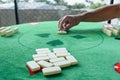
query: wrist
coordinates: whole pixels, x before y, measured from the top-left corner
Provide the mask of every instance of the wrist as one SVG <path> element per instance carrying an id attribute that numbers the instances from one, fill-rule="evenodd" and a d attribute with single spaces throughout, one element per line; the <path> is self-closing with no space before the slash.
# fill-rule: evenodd
<path id="1" fill-rule="evenodd" d="M 76 15 L 76 19 L 78 22 L 82 22 L 84 19 L 84 14 L 78 14 L 80 15 Z"/>

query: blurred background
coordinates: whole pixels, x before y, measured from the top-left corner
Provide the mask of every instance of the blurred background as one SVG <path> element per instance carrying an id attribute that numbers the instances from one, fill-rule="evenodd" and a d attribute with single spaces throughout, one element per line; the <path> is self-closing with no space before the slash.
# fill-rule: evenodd
<path id="1" fill-rule="evenodd" d="M 65 15 L 70 15 L 83 13 L 84 12 L 93 10 L 102 6 L 109 5 L 111 1 L 112 0 L 0 0 L 0 27 L 3 26 L 8 26 L 18 24 L 34 22 L 49 21 L 57 21 L 62 17 Z M 119 3 L 120 1 L 120 0 L 114 0 L 114 3 Z"/>

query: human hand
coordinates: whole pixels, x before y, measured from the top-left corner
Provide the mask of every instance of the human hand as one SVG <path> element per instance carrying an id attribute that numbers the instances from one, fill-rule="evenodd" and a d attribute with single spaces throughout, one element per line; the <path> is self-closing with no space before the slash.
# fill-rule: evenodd
<path id="1" fill-rule="evenodd" d="M 79 22 L 79 19 L 77 15 L 69 15 L 65 16 L 59 20 L 58 25 L 58 29 L 61 30 L 67 31 L 68 30 L 72 27 L 79 24 L 80 20 Z"/>

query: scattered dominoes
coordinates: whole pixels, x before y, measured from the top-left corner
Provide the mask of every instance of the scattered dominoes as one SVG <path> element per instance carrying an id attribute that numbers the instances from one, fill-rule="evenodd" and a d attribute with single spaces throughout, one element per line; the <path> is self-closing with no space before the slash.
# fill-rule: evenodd
<path id="1" fill-rule="evenodd" d="M 0 30 L 0 35 L 3 36 L 11 36 L 17 33 L 18 31 L 18 27 L 13 28 L 9 27 L 1 27 Z"/>
<path id="2" fill-rule="evenodd" d="M 62 72 L 62 69 L 60 68 L 65 68 L 73 65 L 77 65 L 78 63 L 77 59 L 75 59 L 75 57 L 71 55 L 69 51 L 65 48 L 54 48 L 52 51 L 48 48 L 40 48 L 35 50 L 36 52 L 37 53 L 32 55 L 33 59 L 33 61 L 28 61 L 26 64 L 30 70 L 31 72 L 32 70 L 34 74 L 35 71 L 40 71 L 40 70 L 44 73 L 42 74 L 46 76 L 58 74 Z"/>
<path id="3" fill-rule="evenodd" d="M 112 34 L 116 36 L 119 35 L 120 31 L 120 29 L 116 27 L 111 24 L 104 24 L 103 27 L 102 31 L 107 35 L 110 36 L 112 36 Z"/>

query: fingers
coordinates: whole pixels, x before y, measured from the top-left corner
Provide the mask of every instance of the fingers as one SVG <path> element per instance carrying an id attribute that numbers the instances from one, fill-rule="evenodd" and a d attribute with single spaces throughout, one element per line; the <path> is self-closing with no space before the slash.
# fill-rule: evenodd
<path id="1" fill-rule="evenodd" d="M 65 26 L 64 30 L 67 31 L 73 26 L 69 23 Z"/>
<path id="2" fill-rule="evenodd" d="M 60 25 L 62 18 L 58 21 L 58 28 L 60 28 Z"/>
<path id="3" fill-rule="evenodd" d="M 66 16 L 62 18 L 61 18 L 58 23 L 58 29 L 61 30 L 65 30 L 66 31 L 68 30 L 73 26 L 71 25 L 72 23 L 70 16 Z"/>
<path id="4" fill-rule="evenodd" d="M 63 29 L 63 25 L 65 22 L 65 18 L 64 17 L 60 19 L 59 22 L 58 26 L 59 30 L 62 30 Z"/>

